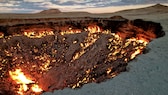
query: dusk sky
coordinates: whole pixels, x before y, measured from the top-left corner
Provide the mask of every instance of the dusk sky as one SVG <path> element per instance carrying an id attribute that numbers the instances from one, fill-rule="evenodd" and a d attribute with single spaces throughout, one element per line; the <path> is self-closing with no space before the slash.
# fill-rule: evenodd
<path id="1" fill-rule="evenodd" d="M 54 9 L 55 8 L 60 10 L 64 12 L 71 11 L 86 11 L 94 13 L 107 12 L 112 12 L 125 9 L 133 8 L 137 8 L 147 6 L 158 3 L 165 4 L 167 4 L 168 2 L 168 0 L 0 0 L 0 13 L 35 13 L 44 10 L 50 9 Z"/>

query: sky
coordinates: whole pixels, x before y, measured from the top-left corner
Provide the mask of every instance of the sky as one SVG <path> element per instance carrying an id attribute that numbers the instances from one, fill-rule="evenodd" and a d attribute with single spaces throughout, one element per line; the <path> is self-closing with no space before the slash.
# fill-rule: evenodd
<path id="1" fill-rule="evenodd" d="M 138 8 L 151 5 L 151 4 L 162 3 L 168 3 L 168 0 L 0 0 L 0 13 L 34 13 L 39 12 L 43 10 L 52 9 L 59 9 L 59 10 L 64 12 L 75 11 L 85 11 L 93 13 L 98 13 L 113 12 L 125 9 Z"/>

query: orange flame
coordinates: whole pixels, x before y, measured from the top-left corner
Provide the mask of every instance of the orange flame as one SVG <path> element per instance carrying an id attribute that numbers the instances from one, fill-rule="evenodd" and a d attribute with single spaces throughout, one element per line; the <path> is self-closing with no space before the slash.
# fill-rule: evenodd
<path id="1" fill-rule="evenodd" d="M 92 25 L 88 26 L 88 31 L 91 31 L 89 32 L 94 33 L 101 32 L 101 28 L 99 26 L 95 25 Z"/>
<path id="2" fill-rule="evenodd" d="M 131 55 L 130 59 L 134 59 L 137 55 L 141 53 L 143 48 L 147 47 L 146 46 L 149 42 L 147 40 L 143 39 L 140 39 L 132 38 L 128 40 L 132 41 L 143 44 L 143 46 L 141 47 L 139 46 L 137 50 L 133 53 Z"/>
<path id="3" fill-rule="evenodd" d="M 16 69 L 16 71 L 12 72 L 13 71 L 9 71 L 9 73 L 13 80 L 15 80 L 17 84 L 26 84 L 35 83 L 33 81 L 27 78 L 26 77 L 22 71 L 21 73 L 21 69 Z"/>
<path id="4" fill-rule="evenodd" d="M 141 50 L 140 49 L 136 50 L 131 56 L 131 59 L 134 59 L 136 56 L 137 55 L 141 53 Z"/>
<path id="5" fill-rule="evenodd" d="M 69 34 L 74 34 L 81 33 L 82 30 L 80 29 L 74 29 L 70 28 L 66 30 L 61 30 L 63 31 L 59 33 L 62 35 Z"/>
<path id="6" fill-rule="evenodd" d="M 19 87 L 18 91 L 18 94 L 23 95 L 24 90 L 25 91 L 28 91 L 29 89 L 30 88 L 26 85 L 33 83 L 36 83 L 29 78 L 27 78 L 21 70 L 22 69 L 16 69 L 16 70 L 12 72 L 13 71 L 9 71 L 9 74 L 14 81 L 21 86 Z M 34 84 L 32 87 L 32 91 L 35 92 L 41 92 L 42 90 L 38 85 Z"/>
<path id="7" fill-rule="evenodd" d="M 4 33 L 0 32 L 0 38 L 3 38 L 4 37 Z"/>
<path id="8" fill-rule="evenodd" d="M 46 28 L 34 28 L 30 29 L 24 30 L 23 35 L 24 35 L 30 38 L 39 38 L 49 35 L 54 35 L 54 33 L 52 29 Z"/>
<path id="9" fill-rule="evenodd" d="M 42 92 L 43 91 L 38 85 L 34 84 L 31 89 L 32 89 L 33 92 Z"/>

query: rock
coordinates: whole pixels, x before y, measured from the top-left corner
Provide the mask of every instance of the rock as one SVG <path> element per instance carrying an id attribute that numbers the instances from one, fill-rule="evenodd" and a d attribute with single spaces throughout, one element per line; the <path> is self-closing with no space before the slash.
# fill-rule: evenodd
<path id="1" fill-rule="evenodd" d="M 44 10 L 38 13 L 43 14 L 57 14 L 62 12 L 58 9 L 47 9 L 49 10 Z"/>

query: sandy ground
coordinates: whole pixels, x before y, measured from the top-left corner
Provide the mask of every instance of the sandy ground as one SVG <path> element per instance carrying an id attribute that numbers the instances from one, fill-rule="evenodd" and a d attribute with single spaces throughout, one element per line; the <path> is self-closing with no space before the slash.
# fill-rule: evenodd
<path id="1" fill-rule="evenodd" d="M 134 19 L 141 18 L 145 20 L 149 20 L 161 23 L 166 34 L 165 36 L 155 40 L 151 42 L 148 46 L 150 49 L 149 53 L 145 54 L 139 55 L 136 59 L 129 63 L 128 67 L 129 71 L 127 72 L 123 72 L 114 78 L 112 79 L 107 80 L 98 84 L 94 83 L 87 84 L 85 85 L 81 88 L 77 89 L 73 89 L 67 88 L 63 90 L 56 90 L 53 92 L 46 92 L 42 94 L 45 95 L 166 95 L 168 90 L 168 69 L 167 71 L 168 63 L 168 41 L 168 13 L 154 13 L 148 14 L 150 13 L 144 13 L 133 11 L 130 12 L 124 12 L 113 14 L 102 14 L 96 15 L 94 16 L 105 17 L 109 17 L 113 15 L 120 15 L 129 19 Z"/>

